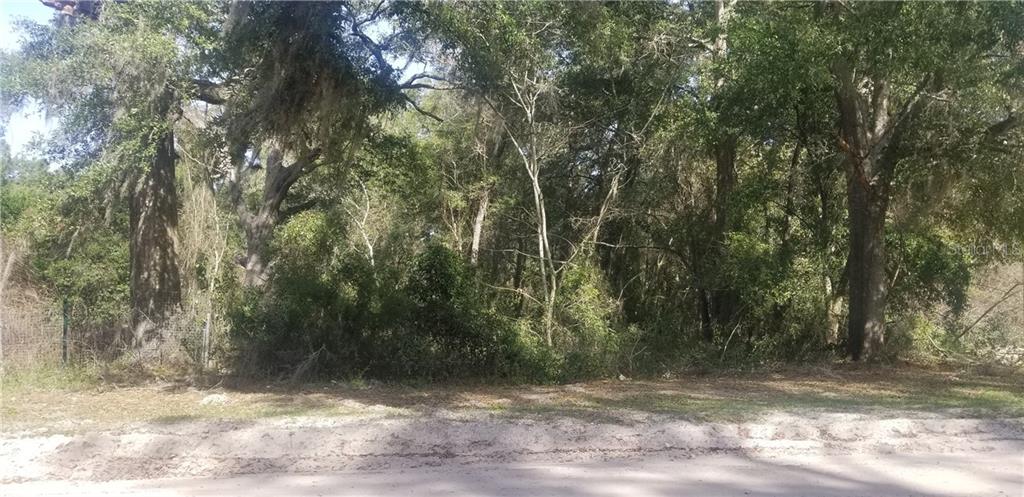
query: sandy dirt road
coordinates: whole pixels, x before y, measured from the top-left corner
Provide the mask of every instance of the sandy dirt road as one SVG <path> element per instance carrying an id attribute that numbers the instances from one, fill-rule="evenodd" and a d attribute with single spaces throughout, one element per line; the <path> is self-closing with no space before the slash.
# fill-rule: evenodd
<path id="1" fill-rule="evenodd" d="M 773 413 L 748 422 L 698 422 L 671 416 L 631 411 L 608 411 L 604 416 L 584 418 L 560 415 L 508 416 L 486 412 L 441 410 L 409 416 L 267 419 L 246 421 L 197 421 L 137 424 L 111 430 L 70 433 L 8 433 L 0 436 L 0 495 L 7 496 L 283 496 L 356 495 L 389 497 L 402 495 L 719 496 L 1024 496 L 1024 418 L 960 418 L 950 413 L 923 413 L 882 416 L 876 413 Z"/>
<path id="2" fill-rule="evenodd" d="M 890 496 L 1024 496 L 1024 456 L 1018 451 L 995 450 L 990 452 L 931 455 L 872 454 L 793 456 L 774 458 L 736 454 L 721 454 L 690 457 L 668 453 L 590 463 L 575 463 L 442 465 L 409 469 L 356 471 L 319 474 L 281 474 L 249 475 L 224 478 L 197 478 L 94 482 L 43 481 L 5 486 L 2 492 L 9 497 L 188 496 L 207 497 L 234 496 L 261 497 L 304 496 L 372 496 L 376 497 L 419 496 L 620 496 L 643 497 L 691 495 L 709 497 L 741 496 L 875 497 Z"/>

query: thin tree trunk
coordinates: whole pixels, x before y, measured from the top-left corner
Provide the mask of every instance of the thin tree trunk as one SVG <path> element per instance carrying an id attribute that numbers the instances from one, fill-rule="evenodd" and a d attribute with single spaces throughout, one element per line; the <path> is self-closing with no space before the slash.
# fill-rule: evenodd
<path id="1" fill-rule="evenodd" d="M 824 308 L 826 327 L 825 343 L 834 346 L 839 343 L 841 321 L 844 305 L 849 288 L 849 262 L 848 260 L 839 279 L 835 280 L 826 272 L 824 276 L 825 310 Z M 830 244 L 826 249 L 825 258 L 829 257 L 831 250 Z"/>
<path id="2" fill-rule="evenodd" d="M 517 243 L 517 248 L 515 256 L 513 279 L 513 286 L 518 294 L 517 317 L 522 317 L 524 313 L 526 300 L 524 296 L 520 293 L 522 289 L 523 277 L 526 260 L 525 253 L 525 244 L 521 238 Z"/>
<path id="3" fill-rule="evenodd" d="M 0 262 L 2 262 L 2 270 L 0 270 L 0 304 L 2 304 L 4 291 L 8 282 L 18 255 L 14 249 L 5 244 L 3 240 L 0 240 Z"/>
<path id="4" fill-rule="evenodd" d="M 709 291 L 702 289 L 698 293 L 698 304 L 701 321 L 701 329 L 704 340 L 710 343 L 714 340 L 714 328 L 711 309 L 712 306 Z"/>
<path id="5" fill-rule="evenodd" d="M 474 222 L 471 246 L 470 262 L 473 267 L 477 266 L 479 257 L 479 252 L 483 231 L 483 227 L 487 213 L 490 197 L 490 189 L 485 189 L 482 193 L 478 205 L 477 211 Z"/>
<path id="6" fill-rule="evenodd" d="M 484 188 L 479 199 L 477 212 L 474 221 L 470 255 L 471 263 L 474 267 L 478 265 L 480 247 L 482 242 L 484 226 L 489 207 L 492 186 L 488 184 Z M 493 136 L 493 146 L 483 162 L 483 174 L 489 174 L 496 169 L 502 158 L 507 144 L 506 131 L 503 124 L 495 125 L 491 132 Z M 497 119 L 503 119 L 500 112 L 496 112 Z"/>
<path id="7" fill-rule="evenodd" d="M 830 276 L 824 275 L 825 306 L 826 304 L 825 314 L 826 322 L 825 339 L 825 343 L 829 345 L 835 345 L 838 343 L 840 322 L 840 316 L 842 305 L 842 296 L 838 291 L 838 287 L 833 282 Z"/>
<path id="8" fill-rule="evenodd" d="M 537 218 L 538 254 L 540 258 L 541 270 L 545 300 L 544 318 L 543 322 L 547 347 L 551 347 L 553 343 L 553 308 L 555 304 L 555 294 L 557 290 L 557 274 L 554 268 L 548 242 L 546 212 L 537 173 L 531 176 L 534 191 L 534 195 Z"/>
<path id="9" fill-rule="evenodd" d="M 821 254 L 823 270 L 822 272 L 823 288 L 825 296 L 824 303 L 824 315 L 826 326 L 824 340 L 827 345 L 836 345 L 839 341 L 839 333 L 841 314 L 848 270 L 844 269 L 843 274 L 839 281 L 835 281 L 829 271 L 829 262 L 835 254 L 835 247 L 832 234 L 833 204 L 830 195 L 832 189 L 831 168 L 820 168 L 812 170 L 818 197 L 820 213 L 815 226 L 815 236 Z"/>
<path id="10" fill-rule="evenodd" d="M 371 212 L 371 200 L 364 182 L 360 180 L 359 183 L 363 196 L 364 202 L 361 208 L 362 212 L 361 214 L 354 211 L 349 211 L 346 207 L 346 210 L 359 231 L 361 237 L 366 248 L 366 257 L 371 267 L 375 267 L 375 252 L 374 245 L 375 241 L 370 235 L 369 230 L 369 220 Z M 356 203 L 350 199 L 350 203 L 356 208 Z"/>
<path id="11" fill-rule="evenodd" d="M 791 240 L 792 226 L 792 219 L 796 213 L 795 201 L 796 193 L 796 186 L 801 154 L 803 148 L 801 143 L 798 143 L 794 149 L 787 174 L 786 195 L 784 206 L 784 212 L 782 225 L 780 229 L 780 238 L 781 240 L 779 252 L 785 264 L 789 264 L 792 253 L 792 244 Z"/>
<path id="12" fill-rule="evenodd" d="M 553 321 L 558 283 L 558 273 L 550 246 L 545 203 L 540 181 L 540 165 L 537 159 L 539 152 L 536 125 L 534 120 L 536 101 L 541 92 L 538 91 L 528 98 L 524 98 L 517 88 L 518 99 L 517 104 L 526 114 L 526 121 L 529 127 L 527 142 L 521 143 L 506 125 L 505 130 L 522 160 L 531 184 L 536 218 L 537 247 L 544 298 L 544 316 L 543 321 L 546 343 L 550 348 L 553 344 Z M 524 150 L 524 144 L 529 148 Z"/>

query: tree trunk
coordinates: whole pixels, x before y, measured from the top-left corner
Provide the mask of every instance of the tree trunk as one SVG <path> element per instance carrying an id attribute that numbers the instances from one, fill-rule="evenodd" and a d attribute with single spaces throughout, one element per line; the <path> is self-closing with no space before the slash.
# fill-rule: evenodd
<path id="1" fill-rule="evenodd" d="M 266 251 L 268 250 L 272 231 L 276 222 L 270 214 L 262 210 L 256 215 L 248 217 L 243 226 L 245 234 L 245 255 L 242 264 L 244 269 L 243 280 L 243 285 L 250 288 L 262 286 L 269 277 L 269 270 L 266 260 Z"/>
<path id="2" fill-rule="evenodd" d="M 0 305 L 3 301 L 3 295 L 6 285 L 10 278 L 14 265 L 18 258 L 18 254 L 16 250 L 7 243 L 0 239 L 0 267 Z"/>
<path id="3" fill-rule="evenodd" d="M 517 241 L 512 284 L 518 294 L 517 309 L 517 317 L 522 317 L 525 311 L 526 299 L 521 293 L 523 285 L 523 279 L 524 269 L 526 262 L 525 253 L 526 245 L 522 238 Z"/>
<path id="4" fill-rule="evenodd" d="M 825 341 L 827 345 L 835 346 L 839 340 L 839 335 L 840 321 L 843 302 L 843 297 L 839 287 L 833 282 L 831 276 L 825 275 L 824 278 L 825 303 L 825 318 L 826 322 Z"/>
<path id="5" fill-rule="evenodd" d="M 885 224 L 887 205 L 886 196 L 880 194 L 871 186 L 861 181 L 857 175 L 851 174 L 848 181 L 850 250 L 849 257 L 849 313 L 848 352 L 854 361 L 875 358 L 882 348 L 885 334 L 885 309 L 888 291 L 888 281 L 886 273 Z"/>
<path id="6" fill-rule="evenodd" d="M 130 253 L 131 267 L 130 272 L 133 339 L 136 350 L 150 352 L 163 338 L 159 327 L 180 307 L 181 285 L 176 246 L 177 242 L 178 206 L 175 182 L 175 155 L 173 149 L 174 138 L 172 132 L 168 130 L 157 139 L 154 158 L 144 175 L 138 179 L 130 203 Z M 170 97 L 163 97 L 168 101 L 160 105 L 160 115 L 167 115 Z"/>
<path id="7" fill-rule="evenodd" d="M 489 189 L 485 189 L 482 193 L 478 205 L 478 207 L 474 222 L 472 236 L 470 260 L 472 266 L 477 266 L 478 262 L 480 245 L 483 232 L 483 227 L 489 204 L 490 193 Z"/>
<path id="8" fill-rule="evenodd" d="M 816 243 L 819 249 L 822 262 L 822 282 L 824 294 L 824 320 L 826 324 L 824 339 L 826 344 L 834 346 L 839 343 L 839 334 L 841 315 L 846 287 L 847 272 L 845 268 L 840 278 L 836 280 L 830 272 L 830 261 L 835 257 L 836 247 L 833 241 L 833 221 L 835 213 L 834 203 L 831 196 L 833 185 L 833 177 L 834 169 L 817 160 L 818 166 L 812 169 L 813 179 L 819 202 L 820 211 L 814 227 Z"/>
<path id="9" fill-rule="evenodd" d="M 792 231 L 792 220 L 796 215 L 797 178 L 799 171 L 801 153 L 803 148 L 802 143 L 798 143 L 794 149 L 787 172 L 786 193 L 783 216 L 779 234 L 781 242 L 780 243 L 779 253 L 783 263 L 788 266 L 792 262 L 793 248 L 791 239 Z"/>
<path id="10" fill-rule="evenodd" d="M 723 238 L 730 225 L 729 212 L 729 204 L 736 182 L 736 172 L 735 163 L 737 151 L 738 137 L 730 134 L 720 138 L 713 151 L 716 168 L 715 196 L 713 210 L 715 231 L 713 236 L 717 242 Z"/>
<path id="11" fill-rule="evenodd" d="M 731 134 L 720 137 L 713 150 L 716 167 L 716 185 L 713 209 L 713 230 L 708 240 L 710 246 L 707 252 L 711 259 L 704 262 L 716 266 L 726 256 L 726 235 L 731 227 L 730 212 L 730 205 L 737 178 L 735 165 L 738 142 L 738 136 Z M 710 330 L 705 329 L 705 339 L 709 341 L 713 340 L 715 328 L 728 325 L 735 319 L 736 293 L 714 267 L 708 267 L 714 287 L 709 293 Z"/>
<path id="12" fill-rule="evenodd" d="M 246 164 L 241 156 L 236 157 L 234 170 L 228 182 L 229 193 L 245 235 L 245 255 L 238 261 L 244 269 L 242 284 L 247 287 L 260 287 L 268 281 L 270 270 L 267 254 L 274 229 L 279 222 L 290 214 L 301 211 L 309 205 L 294 206 L 290 212 L 282 212 L 282 205 L 291 187 L 303 174 L 307 174 L 318 166 L 317 161 L 320 155 L 319 149 L 309 150 L 307 154 L 286 165 L 284 152 L 279 145 L 271 141 L 266 144 L 265 176 L 261 201 L 259 206 L 254 213 L 246 203 L 242 195 L 242 185 L 243 177 L 251 166 Z"/>
<path id="13" fill-rule="evenodd" d="M 908 128 L 929 100 L 922 98 L 923 91 L 932 79 L 927 73 L 922 79 L 913 94 L 900 105 L 893 105 L 890 83 L 884 77 L 856 72 L 849 56 L 834 63 L 833 72 L 838 84 L 836 92 L 839 115 L 839 146 L 844 151 L 847 180 L 849 251 L 847 268 L 849 309 L 848 352 L 853 360 L 876 358 L 884 344 L 885 328 L 885 310 L 889 283 L 886 276 L 885 224 L 891 186 L 901 154 L 901 142 Z"/>
<path id="14" fill-rule="evenodd" d="M 698 309 L 700 317 L 702 335 L 705 341 L 711 343 L 714 339 L 714 328 L 712 320 L 711 306 L 711 299 L 707 290 L 702 289 L 698 291 Z"/>

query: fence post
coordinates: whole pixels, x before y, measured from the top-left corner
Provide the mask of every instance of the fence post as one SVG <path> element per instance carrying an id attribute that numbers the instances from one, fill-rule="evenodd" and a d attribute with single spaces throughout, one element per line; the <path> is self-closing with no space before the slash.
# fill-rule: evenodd
<path id="1" fill-rule="evenodd" d="M 202 340 L 201 363 L 201 369 L 203 372 L 207 368 L 209 361 L 210 333 L 213 316 L 212 310 L 207 315 L 206 321 L 204 325 Z"/>
<path id="2" fill-rule="evenodd" d="M 61 343 L 62 365 L 66 366 L 68 363 L 68 342 L 69 320 L 69 307 L 67 298 L 63 298 L 62 319 L 62 336 Z"/>

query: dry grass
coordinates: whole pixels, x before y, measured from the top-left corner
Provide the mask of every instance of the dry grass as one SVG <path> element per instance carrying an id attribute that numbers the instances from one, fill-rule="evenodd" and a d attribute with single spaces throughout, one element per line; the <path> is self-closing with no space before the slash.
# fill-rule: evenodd
<path id="1" fill-rule="evenodd" d="M 6 432 L 45 429 L 62 432 L 114 428 L 133 423 L 147 423 L 168 424 L 191 420 L 236 420 L 273 417 L 298 416 L 363 416 L 376 413 L 398 415 L 402 414 L 402 410 L 351 402 L 336 393 L 302 392 L 238 392 L 221 389 L 203 390 L 172 384 L 149 384 L 151 385 L 123 387 L 101 386 L 90 388 L 54 389 L 21 388 L 6 390 L 0 399 L 0 431 Z"/>
<path id="2" fill-rule="evenodd" d="M 477 385 L 415 387 L 388 385 L 340 384 L 293 387 L 277 385 L 201 390 L 178 384 L 153 384 L 120 388 L 107 385 L 37 386 L 21 385 L 3 390 L 1 411 L 3 432 L 44 429 L 62 431 L 111 428 L 134 422 L 167 423 L 197 419 L 219 419 L 230 420 L 290 416 L 411 416 L 438 409 L 461 411 L 484 411 L 508 416 L 539 415 L 601 416 L 611 411 L 628 410 L 706 420 L 739 420 L 779 411 L 868 412 L 898 415 L 916 411 L 978 416 L 1024 416 L 1024 380 L 1019 376 L 986 376 L 961 372 L 907 368 L 850 368 L 807 369 L 772 372 L 686 376 L 672 379 L 623 381 L 610 380 L 558 386 L 509 386 Z"/>

